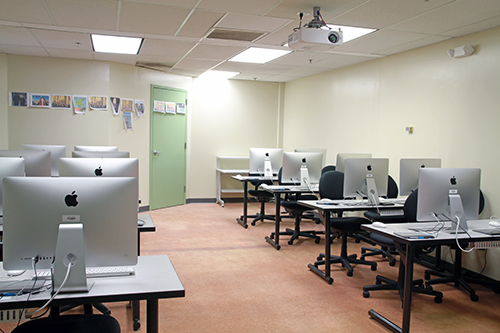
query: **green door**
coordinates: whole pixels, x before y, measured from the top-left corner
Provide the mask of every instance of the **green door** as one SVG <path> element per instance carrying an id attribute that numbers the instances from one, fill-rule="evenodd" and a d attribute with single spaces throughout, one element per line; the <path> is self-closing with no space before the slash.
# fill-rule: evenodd
<path id="1" fill-rule="evenodd" d="M 150 164 L 150 210 L 185 204 L 186 200 L 186 146 L 187 118 L 186 114 L 187 110 L 187 91 L 182 89 L 171 88 L 155 85 L 151 85 L 151 141 Z M 175 113 L 169 113 L 168 108 L 165 113 L 159 112 L 155 112 L 155 100 L 157 107 L 164 102 L 168 105 L 173 106 L 175 102 L 177 106 Z M 182 104 L 184 107 L 184 113 L 182 113 Z"/>

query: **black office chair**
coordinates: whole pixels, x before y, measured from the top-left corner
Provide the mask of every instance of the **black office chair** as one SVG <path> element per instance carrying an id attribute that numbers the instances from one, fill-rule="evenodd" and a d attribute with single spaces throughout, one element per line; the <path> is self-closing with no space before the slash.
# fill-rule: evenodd
<path id="1" fill-rule="evenodd" d="M 334 171 L 336 170 L 336 166 L 332 165 L 326 165 L 328 166 L 324 166 L 321 170 L 321 175 L 326 172 L 330 171 Z"/>
<path id="2" fill-rule="evenodd" d="M 449 246 L 455 253 L 455 259 L 453 267 L 453 272 L 449 273 L 444 271 L 430 270 L 425 271 L 426 286 L 429 288 L 435 284 L 448 283 L 453 282 L 456 287 L 460 286 L 468 292 L 472 301 L 478 301 L 479 297 L 476 295 L 475 290 L 471 287 L 469 283 L 481 284 L 488 286 L 493 289 L 496 293 L 500 293 L 500 287 L 498 282 L 491 282 L 484 279 L 464 276 L 462 273 L 462 252 L 457 245 Z M 480 194 L 479 213 L 480 215 L 484 208 L 485 202 L 483 194 L 481 190 Z M 437 251 L 435 259 L 440 260 L 441 251 Z M 439 277 L 435 279 L 430 279 L 431 275 Z"/>
<path id="3" fill-rule="evenodd" d="M 52 333 L 56 332 L 75 333 L 120 333 L 121 331 L 118 321 L 109 315 L 78 314 L 76 315 L 72 315 L 52 316 L 31 320 L 23 323 L 14 329 L 11 333 Z"/>
<path id="4" fill-rule="evenodd" d="M 265 213 L 265 204 L 273 199 L 273 194 L 264 190 L 263 190 L 258 187 L 262 184 L 272 185 L 274 181 L 267 179 L 265 180 L 251 180 L 250 182 L 254 187 L 254 189 L 248 189 L 248 193 L 256 199 L 260 204 L 260 210 L 257 214 L 249 216 L 250 218 L 254 218 L 250 224 L 254 226 L 258 221 L 264 221 L 265 219 L 270 220 L 275 220 L 275 215 L 270 215 Z M 252 174 L 249 175 L 252 176 Z"/>
<path id="5" fill-rule="evenodd" d="M 366 298 L 370 297 L 370 291 L 383 290 L 398 290 L 402 302 L 403 301 L 404 279 L 404 265 L 402 261 L 400 263 L 397 281 L 383 276 L 376 275 L 376 285 L 368 285 L 363 287 L 363 296 Z M 416 222 L 417 209 L 418 191 L 416 190 L 410 194 L 406 200 L 403 209 L 406 222 Z M 441 292 L 435 291 L 430 288 L 424 287 L 424 282 L 421 278 L 413 281 L 413 287 L 412 291 L 418 293 L 434 296 L 434 301 L 441 304 L 443 295 Z M 390 239 L 383 236 L 376 237 L 377 243 L 384 245 L 389 248 L 395 248 L 394 242 Z"/>
<path id="6" fill-rule="evenodd" d="M 347 242 L 348 236 L 360 232 L 362 224 L 368 224 L 370 221 L 362 217 L 342 217 L 343 213 L 339 212 L 336 217 L 331 219 L 330 225 L 332 230 L 341 240 L 341 252 L 339 256 L 330 255 L 330 258 L 325 258 L 325 254 L 320 254 L 314 266 L 339 263 L 347 269 L 347 276 L 353 276 L 353 271 L 352 264 L 371 265 L 371 270 L 375 271 L 377 267 L 377 263 L 358 259 L 356 254 L 347 255 Z M 343 193 L 344 173 L 339 171 L 327 171 L 320 177 L 319 188 L 320 197 L 334 200 L 343 199 Z"/>

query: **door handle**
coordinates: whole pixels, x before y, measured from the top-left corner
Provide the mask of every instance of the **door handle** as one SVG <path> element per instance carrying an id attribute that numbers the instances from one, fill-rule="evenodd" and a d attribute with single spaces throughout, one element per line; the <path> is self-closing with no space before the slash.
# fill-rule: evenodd
<path id="1" fill-rule="evenodd" d="M 158 155 L 160 155 L 162 153 L 157 151 L 157 150 L 154 150 L 153 153 L 155 156 Z"/>

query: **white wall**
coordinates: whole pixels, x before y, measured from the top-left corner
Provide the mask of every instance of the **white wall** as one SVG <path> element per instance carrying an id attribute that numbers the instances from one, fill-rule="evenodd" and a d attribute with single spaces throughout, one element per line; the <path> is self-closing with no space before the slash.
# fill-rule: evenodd
<path id="1" fill-rule="evenodd" d="M 374 157 L 388 157 L 390 161 L 390 174 L 399 179 L 399 160 L 403 157 L 441 157 L 443 167 L 479 167 L 482 171 L 482 189 L 486 198 L 486 207 L 481 217 L 488 218 L 491 214 L 500 215 L 500 199 L 498 169 L 500 154 L 497 149 L 500 138 L 498 127 L 500 120 L 500 87 L 498 75 L 500 71 L 500 27 L 490 30 L 335 71 L 287 83 L 285 87 L 284 147 L 287 151 L 304 144 L 328 149 L 328 162 L 334 165 L 337 152 L 371 152 Z M 471 57 L 459 59 L 449 58 L 446 50 L 471 43 L 475 46 L 477 52 Z M 483 262 L 477 252 L 468 258 L 466 264 L 480 270 Z M 490 264 L 484 273 L 500 277 L 500 271 L 493 271 Z M 405 126 L 414 126 L 414 134 L 408 134 L 405 130 Z"/>
<path id="2" fill-rule="evenodd" d="M 8 112 L 7 105 L 8 107 L 7 72 L 7 56 L 4 54 L 0 54 L 0 93 L 0 111 L 0 149 L 8 149 Z"/>

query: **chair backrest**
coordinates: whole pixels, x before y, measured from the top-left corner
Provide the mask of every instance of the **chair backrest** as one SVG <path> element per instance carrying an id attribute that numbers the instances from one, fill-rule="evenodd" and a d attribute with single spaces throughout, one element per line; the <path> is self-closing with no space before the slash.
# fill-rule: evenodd
<path id="1" fill-rule="evenodd" d="M 250 180 L 250 182 L 254 187 L 255 185 L 255 189 L 259 189 L 257 188 L 262 184 L 272 185 L 273 183 L 274 182 L 270 179 L 265 179 L 263 180 Z M 249 176 L 260 176 L 259 174 L 249 173 Z"/>
<path id="2" fill-rule="evenodd" d="M 399 193 L 398 186 L 394 179 L 389 174 L 388 178 L 388 182 L 387 197 L 390 198 L 397 198 Z"/>
<path id="3" fill-rule="evenodd" d="M 322 174 L 329 171 L 334 171 L 336 170 L 336 166 L 332 165 L 326 165 L 328 166 L 324 166 L 321 171 L 321 175 Z"/>
<path id="4" fill-rule="evenodd" d="M 339 200 L 343 199 L 344 175 L 344 173 L 339 171 L 327 171 L 321 175 L 319 183 L 319 193 L 321 198 L 326 198 L 334 200 Z"/>

